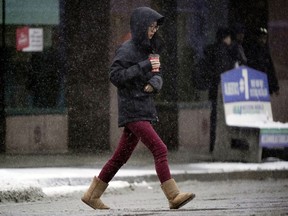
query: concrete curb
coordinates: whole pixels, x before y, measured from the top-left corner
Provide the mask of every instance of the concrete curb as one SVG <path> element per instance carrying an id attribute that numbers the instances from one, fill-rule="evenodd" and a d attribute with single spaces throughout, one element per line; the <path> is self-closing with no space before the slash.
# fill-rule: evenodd
<path id="1" fill-rule="evenodd" d="M 211 173 L 196 173 L 172 174 L 172 177 L 176 180 L 181 182 L 182 181 L 194 180 L 197 181 L 216 181 L 239 180 L 252 180 L 275 179 L 284 179 L 288 178 L 288 170 L 262 170 L 260 171 L 237 171 L 233 172 Z M 133 177 L 129 176 L 125 177 L 119 177 L 115 176 L 113 180 L 117 180 L 126 181 L 130 183 L 139 182 L 143 181 L 152 182 L 159 181 L 157 175 L 155 174 L 156 175 L 137 176 Z"/>
<path id="2" fill-rule="evenodd" d="M 288 170 L 272 170 L 270 171 L 241 171 L 233 172 L 211 173 L 179 173 L 173 174 L 172 172 L 172 176 L 177 182 L 188 181 L 217 181 L 240 180 L 252 180 L 275 179 L 284 179 L 288 178 Z M 40 187 L 48 187 L 71 186 L 86 186 L 90 184 L 92 180 L 93 176 L 89 177 L 70 177 L 54 178 L 34 179 Z M 135 182 L 139 183 L 144 181 L 149 182 L 158 182 L 159 180 L 157 174 L 146 174 L 148 175 L 130 176 L 115 176 L 111 181 L 125 181 L 131 184 L 135 183 Z"/>

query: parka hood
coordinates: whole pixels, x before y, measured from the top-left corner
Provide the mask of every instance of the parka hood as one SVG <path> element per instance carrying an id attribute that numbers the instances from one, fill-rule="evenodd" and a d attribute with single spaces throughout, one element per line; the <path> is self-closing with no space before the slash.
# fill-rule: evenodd
<path id="1" fill-rule="evenodd" d="M 151 46 L 150 40 L 149 39 L 147 35 L 148 28 L 152 23 L 156 21 L 158 25 L 162 25 L 164 20 L 164 16 L 163 16 L 154 10 L 148 7 L 140 7 L 136 9 L 132 12 L 132 13 L 130 21 L 130 27 L 131 31 L 132 39 L 136 44 L 141 46 L 143 47 L 147 47 Z M 157 34 L 153 35 L 156 36 L 156 35 Z"/>

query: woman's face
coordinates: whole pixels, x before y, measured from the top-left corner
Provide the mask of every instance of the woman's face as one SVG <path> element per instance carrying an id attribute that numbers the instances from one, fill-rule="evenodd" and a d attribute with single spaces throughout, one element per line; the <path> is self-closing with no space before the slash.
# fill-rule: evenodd
<path id="1" fill-rule="evenodd" d="M 150 39 L 152 39 L 154 35 L 157 31 L 159 28 L 159 26 L 157 26 L 157 22 L 153 22 L 148 28 L 148 32 L 147 32 L 149 40 Z"/>
<path id="2" fill-rule="evenodd" d="M 228 36 L 227 37 L 223 39 L 223 41 L 226 45 L 230 46 L 232 42 L 231 37 L 230 35 Z"/>

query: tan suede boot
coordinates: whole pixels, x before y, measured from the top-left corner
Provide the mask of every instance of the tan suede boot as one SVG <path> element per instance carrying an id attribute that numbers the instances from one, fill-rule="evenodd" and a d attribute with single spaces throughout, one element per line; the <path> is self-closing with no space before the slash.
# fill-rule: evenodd
<path id="1" fill-rule="evenodd" d="M 188 203 L 190 201 L 195 197 L 195 194 L 191 193 L 180 193 L 179 189 L 178 188 L 174 179 L 169 179 L 162 184 L 161 187 L 169 202 L 169 205 L 170 209 L 177 209 Z"/>
<path id="2" fill-rule="evenodd" d="M 82 201 L 94 209 L 109 209 L 109 207 L 104 204 L 101 200 L 100 198 L 103 193 L 108 186 L 109 185 L 96 177 L 95 176 L 89 188 L 81 199 Z"/>

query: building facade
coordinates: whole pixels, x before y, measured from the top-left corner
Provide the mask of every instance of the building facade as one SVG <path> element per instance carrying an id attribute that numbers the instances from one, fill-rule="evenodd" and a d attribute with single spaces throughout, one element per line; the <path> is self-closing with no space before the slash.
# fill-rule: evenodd
<path id="1" fill-rule="evenodd" d="M 120 44 L 129 38 L 129 18 L 133 9 L 140 6 L 150 6 L 166 16 L 166 21 L 159 31 L 166 45 L 162 60 L 163 70 L 165 74 L 163 91 L 156 98 L 160 121 L 156 128 L 170 150 L 182 152 L 186 152 L 196 158 L 203 155 L 210 158 L 209 145 L 209 120 L 210 108 L 206 91 L 198 91 L 193 84 L 193 71 L 196 63 L 203 53 L 204 47 L 214 42 L 217 29 L 222 26 L 231 26 L 239 22 L 244 24 L 248 31 L 261 25 L 268 29 L 270 48 L 280 86 L 280 95 L 272 98 L 272 107 L 274 120 L 288 122 L 287 102 L 288 80 L 287 50 L 288 18 L 288 6 L 286 0 L 258 0 L 254 2 L 225 0 L 220 1 L 184 0 L 171 0 L 167 1 L 153 0 L 106 0 L 102 1 L 34 0 L 1 0 L 1 99 L 0 107 L 1 113 L 0 146 L 1 152 L 12 153 L 54 153 L 77 152 L 98 152 L 114 149 L 117 144 L 121 130 L 117 126 L 117 101 L 116 88 L 109 83 L 109 65 L 116 49 Z"/>

